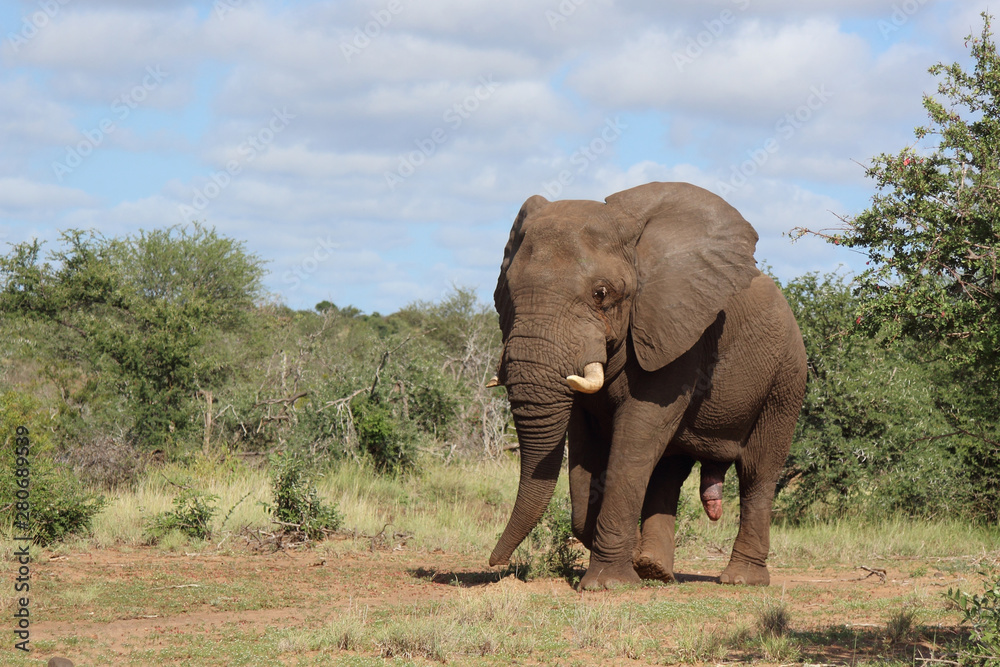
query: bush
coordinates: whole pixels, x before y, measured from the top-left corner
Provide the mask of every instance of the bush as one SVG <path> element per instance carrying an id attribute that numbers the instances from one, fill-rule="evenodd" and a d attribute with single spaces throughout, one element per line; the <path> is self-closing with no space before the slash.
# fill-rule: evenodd
<path id="1" fill-rule="evenodd" d="M 301 532 L 306 538 L 315 540 L 322 539 L 327 531 L 337 531 L 344 520 L 335 506 L 325 505 L 319 500 L 317 489 L 304 475 L 304 463 L 299 458 L 279 455 L 270 459 L 274 505 L 265 505 L 274 520 L 280 524 L 284 532 Z"/>
<path id="2" fill-rule="evenodd" d="M 351 406 L 360 449 L 379 473 L 397 473 L 414 468 L 416 463 L 416 449 L 404 436 L 403 430 L 387 406 L 367 398 L 355 401 Z"/>
<path id="3" fill-rule="evenodd" d="M 83 482 L 94 487 L 113 490 L 135 484 L 143 473 L 150 457 L 141 453 L 138 449 L 134 440 L 124 435 L 114 435 L 99 433 L 94 433 L 59 455 L 59 459 L 65 462 Z"/>
<path id="4" fill-rule="evenodd" d="M 208 539 L 211 534 L 209 523 L 217 511 L 213 504 L 218 500 L 218 496 L 208 494 L 189 488 L 184 488 L 181 492 L 173 501 L 173 509 L 159 514 L 150 520 L 147 529 L 148 533 L 157 541 L 172 531 L 177 531 L 189 537 L 197 539 Z"/>
<path id="5" fill-rule="evenodd" d="M 51 457 L 53 448 L 38 412 L 35 399 L 14 391 L 0 394 L 0 520 L 13 528 L 18 535 L 30 535 L 36 543 L 46 545 L 58 541 L 70 534 L 81 534 L 89 532 L 93 518 L 106 504 L 105 498 L 88 491 L 71 471 L 55 462 Z M 23 427 L 22 435 L 26 432 L 29 445 L 27 456 L 19 456 L 18 427 Z M 25 477 L 18 474 L 18 469 L 27 470 L 27 498 L 16 496 Z M 28 522 L 24 522 L 23 508 L 27 508 Z"/>
<path id="6" fill-rule="evenodd" d="M 991 575 L 984 571 L 983 576 L 984 591 L 982 595 L 964 593 L 959 590 L 949 589 L 946 595 L 963 613 L 962 623 L 970 623 L 972 645 L 960 654 L 963 659 L 963 664 L 978 665 L 1000 665 L 1000 571 Z"/>
<path id="7" fill-rule="evenodd" d="M 807 391 L 786 466 L 778 485 L 775 513 L 793 521 L 839 517 L 849 514 L 876 517 L 892 512 L 921 517 L 976 513 L 977 508 L 964 500 L 970 486 L 965 481 L 961 446 L 964 438 L 950 422 L 940 404 L 947 385 L 947 370 L 941 363 L 922 359 L 913 345 L 846 336 L 857 304 L 849 284 L 840 276 L 811 274 L 788 281 L 782 288 L 802 331 L 809 367 Z"/>
<path id="8" fill-rule="evenodd" d="M 46 458 L 40 458 L 31 465 L 30 512 L 29 531 L 37 543 L 47 545 L 61 540 L 71 534 L 85 534 L 90 532 L 92 520 L 107 504 L 106 499 L 87 490 L 71 471 Z M 5 497 L 13 492 L 13 479 L 5 484 Z"/>
<path id="9" fill-rule="evenodd" d="M 573 544 L 570 501 L 565 495 L 553 499 L 537 525 L 532 531 L 518 550 L 517 563 L 511 565 L 511 572 L 525 580 L 546 577 L 559 577 L 574 583 L 578 580 L 583 552 Z"/>

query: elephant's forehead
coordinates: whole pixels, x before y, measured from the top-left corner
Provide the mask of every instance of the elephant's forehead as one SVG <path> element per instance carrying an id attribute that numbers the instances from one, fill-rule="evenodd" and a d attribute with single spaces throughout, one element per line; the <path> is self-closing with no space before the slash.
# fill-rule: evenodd
<path id="1" fill-rule="evenodd" d="M 534 253 L 549 251 L 560 254 L 578 254 L 592 250 L 598 250 L 614 242 L 617 238 L 616 230 L 609 223 L 605 206 L 596 202 L 575 201 L 553 202 L 539 215 L 526 220 L 523 229 L 523 243 L 531 247 Z"/>

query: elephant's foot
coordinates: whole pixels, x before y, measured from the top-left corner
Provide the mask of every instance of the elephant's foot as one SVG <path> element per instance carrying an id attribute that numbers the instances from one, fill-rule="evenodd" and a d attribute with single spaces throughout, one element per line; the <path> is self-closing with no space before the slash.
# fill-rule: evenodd
<path id="1" fill-rule="evenodd" d="M 673 582 L 675 579 L 672 570 L 672 564 L 669 560 L 662 557 L 658 557 L 650 553 L 644 552 L 637 557 L 634 562 L 634 568 L 641 579 L 652 580 L 659 580 L 665 582 Z"/>
<path id="2" fill-rule="evenodd" d="M 761 566 L 743 562 L 731 562 L 720 576 L 720 583 L 725 584 L 760 586 L 768 586 L 770 582 L 769 572 L 766 566 Z"/>
<path id="3" fill-rule="evenodd" d="M 592 559 L 586 573 L 579 584 L 578 590 L 596 590 L 609 589 L 625 585 L 640 584 L 641 580 L 634 569 L 632 563 L 628 561 L 621 563 L 602 563 Z"/>

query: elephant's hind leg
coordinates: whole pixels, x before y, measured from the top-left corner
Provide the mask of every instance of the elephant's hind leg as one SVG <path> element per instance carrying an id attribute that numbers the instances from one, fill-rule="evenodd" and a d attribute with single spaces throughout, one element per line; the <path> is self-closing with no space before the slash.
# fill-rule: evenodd
<path id="1" fill-rule="evenodd" d="M 720 576 L 720 583 L 767 586 L 771 582 L 766 562 L 769 551 L 769 537 L 772 506 L 777 478 L 788 454 L 801 402 L 801 395 L 796 403 L 793 397 L 781 392 L 773 392 L 768 398 L 740 458 L 735 465 L 740 485 L 740 527 L 734 543 L 730 562 Z"/>
<path id="2" fill-rule="evenodd" d="M 641 540 L 634 561 L 635 570 L 641 578 L 673 582 L 674 544 L 677 509 L 680 491 L 695 462 L 688 456 L 664 456 L 654 470 L 647 490 L 642 512 Z"/>

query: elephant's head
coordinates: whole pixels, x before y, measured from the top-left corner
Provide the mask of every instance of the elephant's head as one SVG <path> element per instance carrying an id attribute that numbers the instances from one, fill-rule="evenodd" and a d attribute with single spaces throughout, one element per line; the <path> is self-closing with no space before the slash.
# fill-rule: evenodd
<path id="1" fill-rule="evenodd" d="M 552 497 L 562 459 L 563 445 L 575 392 L 600 392 L 604 379 L 603 367 L 613 353 L 620 353 L 630 336 L 638 364 L 646 371 L 659 370 L 690 348 L 716 318 L 730 296 L 748 285 L 757 272 L 753 256 L 757 234 L 735 209 L 707 190 L 683 183 L 650 183 L 609 196 L 604 203 L 589 201 L 549 201 L 537 195 L 526 200 L 515 220 L 505 251 L 494 299 L 505 343 L 497 379 L 507 387 L 520 445 L 521 463 L 519 490 L 510 519 L 490 558 L 491 565 L 503 564 L 537 523 Z"/>

